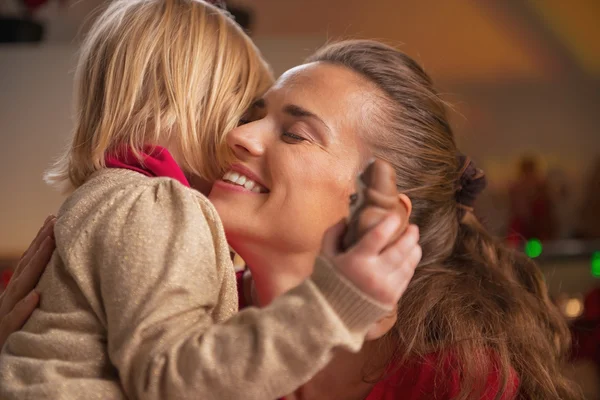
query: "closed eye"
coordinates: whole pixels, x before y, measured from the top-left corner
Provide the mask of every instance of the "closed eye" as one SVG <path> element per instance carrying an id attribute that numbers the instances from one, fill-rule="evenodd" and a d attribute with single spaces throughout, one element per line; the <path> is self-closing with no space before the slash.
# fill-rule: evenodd
<path id="1" fill-rule="evenodd" d="M 288 142 L 298 143 L 304 141 L 308 139 L 290 132 L 284 132 L 282 136 L 283 136 L 285 141 Z"/>

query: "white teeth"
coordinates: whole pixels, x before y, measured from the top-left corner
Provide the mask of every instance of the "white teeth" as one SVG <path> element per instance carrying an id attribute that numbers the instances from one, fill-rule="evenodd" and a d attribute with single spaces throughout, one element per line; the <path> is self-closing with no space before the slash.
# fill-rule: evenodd
<path id="1" fill-rule="evenodd" d="M 260 185 L 254 181 L 247 177 L 236 172 L 230 171 L 225 173 L 222 180 L 230 182 L 237 185 L 242 186 L 247 190 L 257 193 L 263 192 Z"/>

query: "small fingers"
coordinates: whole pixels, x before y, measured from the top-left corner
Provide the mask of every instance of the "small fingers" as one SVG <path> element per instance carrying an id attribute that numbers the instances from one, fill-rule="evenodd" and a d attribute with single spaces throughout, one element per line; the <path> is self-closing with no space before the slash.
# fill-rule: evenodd
<path id="1" fill-rule="evenodd" d="M 392 269 L 398 268 L 412 249 L 418 245 L 419 239 L 419 228 L 415 225 L 410 225 L 406 230 L 394 244 L 386 248 L 381 255 L 381 258 L 384 264 L 387 265 Z"/>
<path id="2" fill-rule="evenodd" d="M 396 231 L 400 227 L 401 219 L 396 213 L 391 213 L 384 218 L 381 222 L 364 234 L 364 235 L 354 247 L 353 251 L 373 255 L 377 255 L 385 248 Z"/>
<path id="3" fill-rule="evenodd" d="M 412 276 L 415 270 L 420 262 L 422 258 L 422 249 L 420 245 L 416 245 L 408 255 L 404 263 L 404 268 L 408 270 Z"/>
<path id="4" fill-rule="evenodd" d="M 394 283 L 398 290 L 398 299 L 403 294 L 411 280 L 414 274 L 415 270 L 419 263 L 422 257 L 422 248 L 418 245 L 413 248 L 410 251 L 402 262 L 400 267 L 397 271 L 392 274 L 391 279 Z"/>
<path id="5" fill-rule="evenodd" d="M 340 246 L 343 234 L 346 228 L 346 224 L 345 219 L 341 219 L 339 222 L 332 226 L 325 232 L 322 243 L 322 252 L 328 256 L 332 256 L 340 252 Z"/>

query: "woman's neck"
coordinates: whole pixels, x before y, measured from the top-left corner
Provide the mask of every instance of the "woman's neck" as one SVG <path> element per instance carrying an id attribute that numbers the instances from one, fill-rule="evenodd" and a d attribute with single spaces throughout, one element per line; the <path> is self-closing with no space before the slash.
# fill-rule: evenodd
<path id="1" fill-rule="evenodd" d="M 289 254 L 281 255 L 270 251 L 269 254 L 262 253 L 260 257 L 251 257 L 245 258 L 247 265 L 251 272 L 260 307 L 268 305 L 275 298 L 297 286 L 309 277 L 312 274 L 316 253 Z"/>
<path id="2" fill-rule="evenodd" d="M 382 376 L 390 360 L 389 347 L 383 345 L 389 338 L 385 336 L 377 340 L 365 342 L 361 351 L 355 353 L 339 350 L 331 361 L 329 365 L 293 394 L 285 397 L 290 400 L 322 400 L 329 399 L 352 400 L 362 400 L 369 394 L 377 380 Z M 292 254 L 277 254 L 270 251 L 261 253 L 260 257 L 253 257 L 249 253 L 245 259 L 251 272 L 257 300 L 256 305 L 263 307 L 269 304 L 274 299 L 298 285 L 310 276 L 313 270 L 316 253 Z"/>

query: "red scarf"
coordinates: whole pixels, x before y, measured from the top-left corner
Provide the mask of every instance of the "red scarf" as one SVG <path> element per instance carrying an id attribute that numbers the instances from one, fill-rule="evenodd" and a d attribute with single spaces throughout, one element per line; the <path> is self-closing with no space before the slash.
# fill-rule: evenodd
<path id="1" fill-rule="evenodd" d="M 173 158 L 168 150 L 160 146 L 154 146 L 146 145 L 140 154 L 141 160 L 137 158 L 130 147 L 124 147 L 122 151 L 118 152 L 117 155 L 106 155 L 105 162 L 107 168 L 119 168 L 132 170 L 150 177 L 168 177 L 176 180 L 187 187 L 191 187 L 182 170 Z"/>

